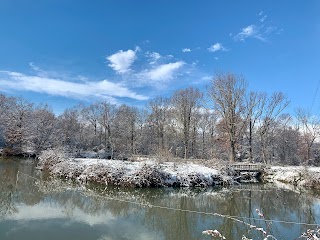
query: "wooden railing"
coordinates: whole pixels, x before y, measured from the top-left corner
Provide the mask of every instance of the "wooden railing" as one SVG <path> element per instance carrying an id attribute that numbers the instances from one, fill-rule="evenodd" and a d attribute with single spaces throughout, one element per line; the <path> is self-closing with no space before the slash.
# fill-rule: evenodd
<path id="1" fill-rule="evenodd" d="M 230 170 L 237 171 L 246 171 L 250 172 L 255 171 L 260 172 L 258 171 L 263 171 L 265 167 L 265 165 L 261 164 L 229 164 L 228 167 Z"/>

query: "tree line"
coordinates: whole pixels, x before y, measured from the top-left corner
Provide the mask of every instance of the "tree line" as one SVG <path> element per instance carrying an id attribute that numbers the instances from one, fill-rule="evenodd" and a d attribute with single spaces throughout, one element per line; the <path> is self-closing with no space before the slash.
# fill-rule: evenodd
<path id="1" fill-rule="evenodd" d="M 60 115 L 56 116 L 48 105 L 37 106 L 21 98 L 10 97 L 0 94 L 0 145 L 4 154 L 13 155 L 32 153 L 38 154 L 45 149 L 63 147 L 74 154 L 80 155 L 84 152 L 104 152 L 106 157 L 119 158 L 127 157 L 134 154 L 143 155 L 154 155 L 167 159 L 175 157 L 189 159 L 218 159 L 232 162 L 239 161 L 291 164 L 320 163 L 320 147 L 317 142 L 320 132 L 320 122 L 318 117 L 312 116 L 310 112 L 304 109 L 296 109 L 294 116 L 283 112 L 290 102 L 282 92 L 276 92 L 270 95 L 262 92 L 249 91 L 247 82 L 243 77 L 232 73 L 221 73 L 215 75 L 210 84 L 205 91 L 190 87 L 174 92 L 171 97 L 157 97 L 149 101 L 144 108 L 138 108 L 124 104 L 119 106 L 102 101 L 87 105 L 81 104 L 73 108 L 67 109 Z"/>

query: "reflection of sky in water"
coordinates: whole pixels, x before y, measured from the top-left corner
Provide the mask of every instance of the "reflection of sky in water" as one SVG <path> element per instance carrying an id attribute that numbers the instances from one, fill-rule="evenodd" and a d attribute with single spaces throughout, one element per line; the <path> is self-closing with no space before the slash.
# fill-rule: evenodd
<path id="1" fill-rule="evenodd" d="M 209 237 L 199 234 L 205 229 L 219 229 L 226 234 L 229 234 L 228 239 L 232 239 L 232 231 L 245 231 L 244 225 L 220 217 L 206 216 L 199 214 L 152 208 L 145 208 L 131 204 L 124 204 L 95 196 L 85 196 L 78 191 L 66 191 L 44 194 L 39 191 L 42 200 L 36 204 L 30 205 L 23 203 L 24 199 L 20 197 L 35 196 L 36 192 L 32 195 L 28 194 L 21 194 L 15 205 L 16 211 L 6 216 L 0 223 L 0 239 L 34 240 L 41 239 L 52 240 L 56 239 L 79 240 L 91 239 L 95 240 L 134 239 L 206 239 Z M 254 209 L 265 209 L 267 219 L 295 221 L 319 221 L 320 211 L 320 202 L 318 198 L 310 197 L 303 199 L 307 194 L 302 195 L 291 191 L 274 191 L 259 192 L 243 190 L 239 191 L 203 191 L 196 193 L 187 189 L 177 190 L 138 190 L 123 192 L 126 197 L 134 196 L 135 201 L 145 200 L 157 205 L 186 209 L 195 209 L 206 212 L 215 212 L 246 217 L 257 217 Z M 296 239 L 306 228 L 291 224 L 273 223 L 271 233 L 282 239 Z M 266 228 L 265 222 L 257 221 L 253 224 Z M 272 203 L 264 206 L 261 202 Z M 311 209 L 312 216 L 307 215 Z M 295 209 L 295 203 L 299 209 Z M 277 205 L 271 204 L 275 201 Z M 300 210 L 300 215 L 296 213 Z"/>
<path id="2" fill-rule="evenodd" d="M 17 166 L 2 165 L 0 160 L 0 240 L 105 240 L 166 239 L 171 240 L 211 239 L 201 234 L 204 229 L 217 229 L 223 233 L 227 239 L 241 239 L 242 234 L 248 234 L 248 230 L 243 224 L 234 222 L 227 218 L 155 208 L 145 208 L 138 205 L 108 200 L 108 196 L 123 199 L 129 199 L 136 202 L 193 210 L 209 213 L 219 213 L 228 215 L 258 218 L 255 209 L 259 209 L 265 214 L 267 219 L 283 220 L 301 222 L 315 222 L 320 223 L 320 198 L 318 193 L 297 190 L 292 187 L 288 188 L 283 187 L 266 189 L 265 185 L 251 186 L 243 186 L 248 189 L 223 189 L 218 191 L 214 189 L 172 189 L 168 188 L 154 189 L 135 189 L 109 188 L 102 194 L 95 191 L 79 190 L 59 181 L 36 181 L 31 178 L 23 178 L 22 173 L 17 181 Z M 306 227 L 292 224 L 274 223 L 272 227 L 272 233 L 279 239 L 297 239 Z M 31 165 L 19 165 L 20 170 L 33 176 Z M 266 227 L 262 221 L 254 221 L 250 222 L 257 226 Z M 262 239 L 261 234 L 248 236 L 254 239 Z"/>
<path id="3" fill-rule="evenodd" d="M 109 212 L 105 213 L 100 215 L 100 214 L 93 215 L 87 214 L 78 208 L 73 209 L 71 213 L 69 213 L 65 210 L 63 206 L 52 204 L 45 203 L 41 203 L 33 206 L 21 205 L 17 206 L 18 212 L 11 216 L 6 217 L 9 220 L 17 220 L 21 221 L 38 220 L 45 220 L 61 218 L 65 218 L 71 221 L 75 221 L 80 222 L 87 224 L 91 226 L 99 224 L 106 224 L 117 219 Z"/>
<path id="4" fill-rule="evenodd" d="M 0 224 L 0 239 L 18 239 L 29 240 L 44 239 L 48 240 L 59 239 L 75 239 L 79 240 L 90 239 L 108 240 L 121 239 L 164 239 L 161 236 L 154 234 L 142 225 L 137 225 L 136 221 L 137 219 L 130 217 L 126 218 L 118 217 L 114 217 L 112 213 L 103 211 L 103 214 L 88 214 L 78 208 L 74 208 L 71 212 L 65 212 L 64 207 L 54 204 L 42 202 L 33 206 L 21 205 L 17 206 L 18 212 L 6 218 L 7 219 Z"/>

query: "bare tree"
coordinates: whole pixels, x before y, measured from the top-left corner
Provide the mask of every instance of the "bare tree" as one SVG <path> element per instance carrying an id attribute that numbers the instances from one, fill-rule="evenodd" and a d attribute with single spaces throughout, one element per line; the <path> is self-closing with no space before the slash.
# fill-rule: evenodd
<path id="1" fill-rule="evenodd" d="M 281 114 L 278 119 L 276 125 L 275 137 L 272 145 L 275 145 L 276 155 L 278 159 L 282 164 L 291 164 L 296 165 L 300 163 L 299 152 L 301 139 L 299 129 L 294 123 L 292 118 L 290 114 Z"/>
<path id="2" fill-rule="evenodd" d="M 100 116 L 100 112 L 99 103 L 95 103 L 87 107 L 82 107 L 82 109 L 80 112 L 82 116 L 82 121 L 89 123 L 93 130 L 93 135 L 92 133 L 87 136 L 88 141 L 89 136 L 92 136 L 92 139 L 90 140 L 91 144 L 91 147 L 95 147 L 100 144 L 99 139 L 98 133 L 99 127 L 98 120 Z"/>
<path id="3" fill-rule="evenodd" d="M 181 126 L 182 130 L 182 135 L 184 150 L 184 158 L 187 159 L 189 150 L 190 138 L 192 119 L 195 113 L 195 110 L 200 107 L 200 101 L 202 97 L 202 93 L 199 90 L 192 87 L 189 87 L 188 89 L 176 91 L 173 95 L 171 100 L 177 123 Z"/>
<path id="4" fill-rule="evenodd" d="M 137 154 L 141 154 L 146 155 L 151 154 L 150 150 L 150 146 L 152 145 L 153 134 L 150 133 L 149 112 L 144 108 L 140 109 L 138 109 L 137 114 L 137 119 L 136 123 L 137 127 L 136 132 L 136 148 Z"/>
<path id="5" fill-rule="evenodd" d="M 273 155 L 274 154 L 268 154 L 267 149 L 271 142 L 274 136 L 274 132 L 276 124 L 277 119 L 284 109 L 288 106 L 289 102 L 288 98 L 284 94 L 280 92 L 276 92 L 271 95 L 271 98 L 267 98 L 265 102 L 261 107 L 263 110 L 263 112 L 260 116 L 259 122 L 260 126 L 259 127 L 258 132 L 260 139 L 262 158 L 263 162 L 266 163 L 268 158 L 270 163 Z"/>
<path id="6" fill-rule="evenodd" d="M 32 127 L 32 118 L 33 104 L 28 102 L 21 98 L 17 98 L 12 104 L 9 112 L 7 118 L 6 138 L 6 145 L 8 150 L 13 152 L 10 154 L 21 154 L 32 151 L 31 147 Z"/>
<path id="7" fill-rule="evenodd" d="M 115 105 L 110 104 L 106 102 L 100 102 L 99 105 L 99 110 L 100 114 L 98 120 L 99 123 L 102 129 L 102 135 L 104 148 L 106 152 L 110 152 L 112 156 L 113 154 L 113 149 L 112 134 L 111 127 L 115 117 L 115 113 L 116 109 Z"/>
<path id="8" fill-rule="evenodd" d="M 56 139 L 56 146 L 61 146 L 68 147 L 70 151 L 74 152 L 80 150 L 82 147 L 82 143 L 86 140 L 81 138 L 82 134 L 82 124 L 80 120 L 80 114 L 78 110 L 79 109 L 66 109 L 63 113 L 63 114 L 58 117 L 57 122 L 57 135 L 55 141 Z"/>
<path id="9" fill-rule="evenodd" d="M 117 153 L 117 155 L 121 155 L 134 154 L 135 152 L 136 129 L 137 113 L 137 109 L 133 107 L 130 107 L 126 105 L 122 105 L 117 109 L 113 126 L 114 130 L 114 138 L 115 150 Z"/>
<path id="10" fill-rule="evenodd" d="M 231 73 L 227 73 L 223 74 L 217 74 L 214 78 L 208 90 L 208 97 L 212 100 L 214 109 L 219 115 L 228 136 L 229 152 L 229 162 L 235 162 L 236 158 L 236 146 L 246 124 L 246 121 L 244 121 L 243 117 L 246 113 L 244 103 L 247 88 L 247 84 L 243 77 L 235 75 Z"/>
<path id="11" fill-rule="evenodd" d="M 267 95 L 264 93 L 250 92 L 246 98 L 246 108 L 248 119 L 247 117 L 248 125 L 248 135 L 249 155 L 249 162 L 253 162 L 254 159 L 253 154 L 253 139 L 255 127 L 258 121 L 263 113 L 264 105 L 265 107 L 266 99 Z"/>
<path id="12" fill-rule="evenodd" d="M 5 144 L 5 134 L 9 126 L 10 118 L 10 110 L 12 110 L 16 100 L 13 98 L 9 98 L 4 95 L 0 94 L 0 145 L 2 148 Z"/>
<path id="13" fill-rule="evenodd" d="M 150 101 L 149 100 L 148 106 L 150 113 L 148 119 L 148 125 L 151 130 L 156 134 L 152 137 L 156 139 L 154 141 L 157 146 L 156 145 L 156 150 L 157 154 L 163 154 L 165 151 L 166 146 L 165 141 L 165 130 L 169 116 L 169 99 L 161 97 L 156 97 L 156 98 Z"/>
<path id="14" fill-rule="evenodd" d="M 53 137 L 56 126 L 56 118 L 52 110 L 47 106 L 49 105 L 43 105 L 45 106 L 40 106 L 35 109 L 32 115 L 33 115 L 33 123 L 34 125 L 32 135 L 33 146 L 35 150 L 36 153 L 40 153 L 39 152 L 53 146 Z"/>
<path id="15" fill-rule="evenodd" d="M 311 160 L 311 150 L 313 145 L 315 141 L 320 135 L 320 120 L 318 117 L 311 115 L 310 111 L 300 108 L 299 107 L 296 111 L 296 115 L 299 125 L 299 129 L 302 135 L 303 147 L 305 153 L 304 154 L 304 158 L 305 162 Z"/>
<path id="16" fill-rule="evenodd" d="M 201 149 L 199 149 L 201 153 L 200 155 L 202 159 L 203 158 L 206 159 L 213 156 L 213 148 L 212 143 L 213 145 L 213 139 L 216 132 L 215 130 L 217 122 L 217 115 L 212 113 L 213 112 L 207 109 L 202 109 L 204 110 L 200 112 L 200 118 L 198 122 L 198 124 L 200 136 Z"/>

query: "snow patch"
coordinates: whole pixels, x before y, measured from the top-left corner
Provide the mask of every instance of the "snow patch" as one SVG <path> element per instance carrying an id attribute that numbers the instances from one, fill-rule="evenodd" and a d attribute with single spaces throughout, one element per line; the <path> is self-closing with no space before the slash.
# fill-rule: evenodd
<path id="1" fill-rule="evenodd" d="M 278 166 L 271 166 L 267 171 L 267 173 L 265 179 L 269 182 L 277 182 L 293 184 L 293 185 L 298 186 L 306 187 L 319 188 L 320 178 L 320 168 L 318 167 L 296 166 L 284 166 L 286 167 Z"/>

